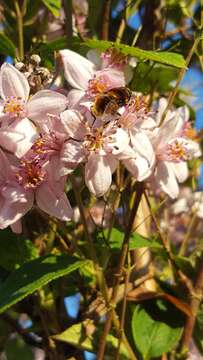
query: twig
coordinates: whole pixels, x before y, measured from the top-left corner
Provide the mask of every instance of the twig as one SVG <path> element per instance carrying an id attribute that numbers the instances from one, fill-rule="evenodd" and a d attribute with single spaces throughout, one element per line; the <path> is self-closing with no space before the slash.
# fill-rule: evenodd
<path id="1" fill-rule="evenodd" d="M 79 192 L 77 186 L 74 176 L 70 176 L 71 181 L 76 200 L 80 211 L 81 220 L 83 224 L 86 237 L 89 246 L 90 254 L 91 258 L 92 258 L 95 269 L 95 273 L 97 277 L 98 283 L 99 285 L 105 300 L 108 304 L 108 290 L 105 281 L 102 269 L 100 266 L 94 246 L 92 238 L 88 230 L 88 228 L 85 215 L 83 206 L 80 194 L 80 190 Z"/>
<path id="2" fill-rule="evenodd" d="M 192 215 L 192 216 L 188 225 L 188 228 L 185 236 L 180 248 L 179 253 L 180 256 L 184 256 L 188 245 L 188 243 L 190 239 L 191 234 L 197 219 L 196 213 L 195 211 Z"/>
<path id="3" fill-rule="evenodd" d="M 18 0 L 14 0 L 14 4 L 16 12 L 17 23 L 18 35 L 18 47 L 20 60 L 23 60 L 24 56 L 24 45 L 23 28 L 23 14 L 21 10 L 19 5 Z"/>
<path id="4" fill-rule="evenodd" d="M 125 319 L 127 303 L 128 284 L 129 282 L 131 270 L 130 263 L 129 251 L 128 253 L 128 265 L 127 270 L 125 276 L 124 293 L 122 306 L 120 324 L 120 333 L 118 339 L 118 343 L 117 352 L 115 358 L 115 360 L 119 360 L 120 356 L 120 350 L 121 342 L 123 337 L 123 333 L 125 324 Z"/>
<path id="5" fill-rule="evenodd" d="M 63 0 L 63 4 L 65 15 L 65 23 L 66 31 L 67 47 L 69 47 L 70 48 L 72 44 L 73 29 L 72 24 L 72 0 Z"/>
<path id="6" fill-rule="evenodd" d="M 142 183 L 137 183 L 137 195 L 134 202 L 131 212 L 129 220 L 125 234 L 122 246 L 120 258 L 117 272 L 116 277 L 115 285 L 114 285 L 111 299 L 110 304 L 111 304 L 111 308 L 108 313 L 107 316 L 102 335 L 100 340 L 98 353 L 97 354 L 97 360 L 103 360 L 105 351 L 106 343 L 106 337 L 109 332 L 110 331 L 113 317 L 113 310 L 116 304 L 116 300 L 119 287 L 120 280 L 122 275 L 123 269 L 128 251 L 129 245 L 129 241 L 135 218 L 139 205 L 144 189 L 144 184 Z"/>
<path id="7" fill-rule="evenodd" d="M 110 308 L 108 293 L 108 289 L 104 275 L 101 267 L 100 266 L 94 246 L 93 241 L 89 232 L 88 229 L 86 220 L 83 206 L 80 194 L 80 190 L 79 192 L 77 186 L 74 176 L 70 176 L 70 179 L 72 183 L 73 189 L 80 212 L 81 218 L 84 228 L 85 233 L 89 246 L 90 254 L 93 261 L 94 269 L 95 267 L 95 272 L 100 290 L 108 308 Z M 128 341 L 124 333 L 123 337 L 123 341 L 125 344 L 131 356 L 131 360 L 136 360 L 136 357 L 135 357 Z M 114 325 L 115 325 L 116 329 L 120 329 L 120 324 L 116 314 L 113 308 L 112 309 L 112 317 Z"/>
<path id="8" fill-rule="evenodd" d="M 101 39 L 104 40 L 108 40 L 109 34 L 109 27 L 110 19 L 109 21 L 110 16 L 111 0 L 104 0 L 103 13 L 103 21 L 101 33 Z"/>
<path id="9" fill-rule="evenodd" d="M 123 18 L 122 18 L 120 23 L 116 39 L 116 42 L 119 44 L 121 42 L 126 26 L 126 20 Z"/>
<path id="10" fill-rule="evenodd" d="M 190 307 L 192 311 L 192 315 L 189 317 L 187 319 L 185 327 L 182 341 L 181 352 L 182 353 L 184 354 L 188 352 L 189 346 L 190 341 L 192 336 L 198 310 L 200 305 L 203 298 L 203 259 L 202 257 L 201 262 L 199 268 L 199 272 L 198 272 L 194 286 L 194 293 L 191 299 L 190 306 Z"/>
<path id="11" fill-rule="evenodd" d="M 189 64 L 194 53 L 200 40 L 199 36 L 197 39 L 195 39 L 193 44 L 191 48 L 185 61 L 186 65 L 186 67 L 181 69 L 178 76 L 176 84 L 173 90 L 170 94 L 168 99 L 168 103 L 166 108 L 163 113 L 161 119 L 159 127 L 160 126 L 161 126 L 164 121 L 168 111 L 171 107 L 178 91 L 178 88 L 184 76 Z"/>
<path id="12" fill-rule="evenodd" d="M 38 338 L 33 335 L 31 334 L 33 333 L 28 333 L 28 330 L 25 329 L 20 326 L 19 323 L 8 314 L 6 313 L 5 313 L 1 315 L 1 318 L 7 323 L 22 337 L 26 344 L 33 346 L 40 347 L 41 349 L 42 345 L 42 341 L 38 340 Z"/>
<path id="13" fill-rule="evenodd" d="M 50 334 L 47 322 L 43 312 L 41 308 L 41 306 L 40 301 L 41 303 L 40 295 L 40 291 L 38 291 L 37 297 L 36 299 L 37 309 L 41 322 L 42 328 L 44 335 L 44 340 L 46 341 L 47 349 L 47 354 L 49 359 L 51 360 L 55 360 L 57 356 L 57 355 L 54 342 L 53 341 L 50 336 Z"/>
<path id="14" fill-rule="evenodd" d="M 144 194 L 149 208 L 152 219 L 156 227 L 164 248 L 167 254 L 173 269 L 175 269 L 176 272 L 179 277 L 180 281 L 185 285 L 190 294 L 192 294 L 194 290 L 192 284 L 190 280 L 178 267 L 174 259 L 173 253 L 172 253 L 169 245 L 167 240 L 163 234 L 162 233 L 158 223 L 153 213 L 149 199 L 145 191 Z"/>

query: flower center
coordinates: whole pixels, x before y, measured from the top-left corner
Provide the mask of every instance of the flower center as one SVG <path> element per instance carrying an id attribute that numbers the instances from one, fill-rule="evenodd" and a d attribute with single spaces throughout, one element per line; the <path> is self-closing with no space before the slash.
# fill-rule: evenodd
<path id="1" fill-rule="evenodd" d="M 21 186 L 22 185 L 25 189 L 33 189 L 37 187 L 44 181 L 45 177 L 45 172 L 42 168 L 38 161 L 32 161 L 22 160 L 21 163 L 19 171 L 16 175 L 17 176 L 17 180 Z"/>
<path id="2" fill-rule="evenodd" d="M 186 137 L 192 140 L 196 140 L 197 138 L 197 132 L 193 127 L 192 129 L 191 123 L 187 122 L 186 122 L 183 129 L 183 133 L 182 136 Z"/>
<path id="3" fill-rule="evenodd" d="M 131 97 L 131 99 L 127 107 L 128 112 L 132 112 L 132 113 L 136 112 L 136 113 L 141 111 L 144 115 L 148 114 L 149 110 L 149 107 L 147 102 L 145 98 L 146 97 L 141 96 L 137 95 L 139 96 L 135 96 Z"/>
<path id="4" fill-rule="evenodd" d="M 5 100 L 3 112 L 10 115 L 11 116 L 15 117 L 19 117 L 19 116 L 23 115 L 25 108 L 25 102 L 22 98 L 18 97 L 11 97 Z"/>
<path id="5" fill-rule="evenodd" d="M 131 97 L 130 101 L 126 106 L 124 111 L 120 118 L 119 122 L 121 126 L 122 127 L 129 130 L 134 128 L 135 124 L 146 119 L 146 117 L 150 115 L 151 113 L 149 110 L 148 104 L 143 96 L 134 96 L 132 97 Z"/>
<path id="6" fill-rule="evenodd" d="M 87 92 L 89 96 L 93 96 L 98 94 L 102 94 L 107 91 L 108 87 L 109 89 L 109 85 L 108 83 L 104 78 L 100 77 L 96 77 L 96 75 L 95 74 L 94 78 L 89 80 L 88 84 L 88 88 Z"/>
<path id="7" fill-rule="evenodd" d="M 167 157 L 169 161 L 177 162 L 182 161 L 186 161 L 190 159 L 190 155 L 185 142 L 182 140 L 181 142 L 181 139 L 175 139 L 174 141 L 167 145 Z"/>
<path id="8" fill-rule="evenodd" d="M 32 151 L 36 154 L 40 155 L 54 153 L 52 152 L 59 151 L 60 149 L 60 141 L 57 137 L 53 132 L 48 133 L 50 134 L 46 134 L 37 139 L 31 148 Z"/>
<path id="9" fill-rule="evenodd" d="M 84 143 L 84 147 L 90 151 L 96 151 L 102 148 L 104 140 L 103 137 L 103 130 L 102 128 L 98 128 L 93 130 L 93 134 L 87 134 Z"/>

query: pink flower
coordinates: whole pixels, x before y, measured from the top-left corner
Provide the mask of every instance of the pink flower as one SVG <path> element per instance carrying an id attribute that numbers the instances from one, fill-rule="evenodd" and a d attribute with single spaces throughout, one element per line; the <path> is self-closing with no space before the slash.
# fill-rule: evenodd
<path id="1" fill-rule="evenodd" d="M 161 127 L 155 130 L 154 137 L 152 135 L 152 141 L 155 153 L 156 153 L 156 165 L 154 173 L 151 179 L 152 183 L 166 193 L 172 198 L 176 198 L 178 196 L 179 192 L 178 182 L 183 182 L 187 179 L 188 175 L 187 160 L 198 157 L 201 155 L 200 147 L 196 142 L 180 135 L 182 133 L 183 125 L 183 120 L 180 116 L 178 110 L 173 117 L 165 121 Z"/>
<path id="2" fill-rule="evenodd" d="M 151 114 L 148 110 L 143 98 L 140 96 L 134 96 L 126 107 L 120 118 L 118 120 L 119 125 L 126 131 L 127 131 L 130 139 L 130 145 L 135 153 L 134 157 L 125 159 L 123 162 L 125 166 L 132 174 L 138 181 L 142 181 L 146 179 L 151 175 L 155 162 L 155 156 L 154 151 L 152 145 L 148 136 L 150 130 L 155 128 L 156 124 L 150 116 Z"/>
<path id="3" fill-rule="evenodd" d="M 70 107 L 75 107 L 83 98 L 83 102 L 89 100 L 93 98 L 97 95 L 105 92 L 113 88 L 118 87 L 125 86 L 125 82 L 124 73 L 117 69 L 111 68 L 107 68 L 100 70 L 96 71 L 96 66 L 92 62 L 80 55 L 70 50 L 65 49 L 60 51 L 60 54 L 63 62 L 65 77 L 67 81 L 75 90 L 71 90 L 68 96 Z"/>
<path id="4" fill-rule="evenodd" d="M 70 139 L 64 143 L 61 154 L 61 167 L 60 174 L 63 175 L 67 174 L 76 168 L 79 163 L 85 162 L 85 182 L 91 192 L 96 196 L 101 196 L 107 192 L 112 182 L 112 174 L 115 170 L 120 159 L 134 155 L 134 153 L 128 145 L 129 141 L 129 137 L 125 131 L 117 126 L 113 121 L 107 125 L 102 124 L 99 126 L 94 123 L 92 125 L 85 121 L 78 111 L 67 110 L 61 114 L 61 119 L 63 124 Z"/>
<path id="5" fill-rule="evenodd" d="M 19 157 L 23 156 L 30 148 L 36 139 L 38 135 L 37 129 L 30 120 L 34 121 L 37 125 L 46 120 L 49 114 L 57 115 L 66 108 L 67 102 L 66 97 L 56 92 L 49 90 L 42 90 L 37 93 L 29 100 L 29 85 L 26 77 L 13 66 L 9 64 L 4 63 L 1 68 L 0 75 L 0 93 L 2 100 L 0 104 L 0 136 L 1 144 L 6 150 L 14 152 Z"/>
<path id="6" fill-rule="evenodd" d="M 11 165 L 8 159 L 2 150 L 0 150 L 0 169 L 1 167 L 0 176 L 0 229 L 3 229 L 10 225 L 16 227 L 18 223 L 19 226 L 19 221 L 21 217 L 25 215 L 31 208 L 33 203 L 33 198 L 32 193 L 28 193 L 16 180 L 16 176 L 17 168 Z"/>
<path id="7" fill-rule="evenodd" d="M 58 181 L 58 177 L 57 175 L 59 158 L 53 155 L 49 161 L 44 161 L 39 159 L 38 157 L 30 159 L 29 156 L 22 159 L 16 175 L 17 180 L 19 184 L 26 192 L 27 196 L 32 197 L 32 206 L 35 198 L 37 206 L 42 210 L 50 215 L 58 218 L 63 221 L 69 221 L 72 216 L 72 210 L 70 204 L 64 191 L 66 181 L 66 177 L 61 177 Z"/>

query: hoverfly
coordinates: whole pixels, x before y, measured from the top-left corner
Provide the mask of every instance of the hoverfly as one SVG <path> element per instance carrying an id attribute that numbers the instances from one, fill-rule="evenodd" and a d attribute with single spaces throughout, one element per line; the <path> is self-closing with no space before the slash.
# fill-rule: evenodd
<path id="1" fill-rule="evenodd" d="M 110 90 L 100 95 L 97 95 L 91 108 L 91 111 L 94 116 L 101 116 L 104 114 L 114 115 L 121 106 L 127 105 L 131 97 L 131 90 L 126 87 L 120 87 L 116 88 L 113 88 Z"/>

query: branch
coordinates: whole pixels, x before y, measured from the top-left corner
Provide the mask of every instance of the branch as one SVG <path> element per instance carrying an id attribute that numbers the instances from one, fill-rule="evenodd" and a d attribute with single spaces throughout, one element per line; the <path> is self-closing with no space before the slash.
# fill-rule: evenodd
<path id="1" fill-rule="evenodd" d="M 22 337 L 26 344 L 30 345 L 31 346 L 35 346 L 41 348 L 43 348 L 43 345 L 41 340 L 38 340 L 38 337 L 37 337 L 31 333 L 27 333 L 29 332 L 27 330 L 22 328 L 16 320 L 12 318 L 9 314 L 5 313 L 1 315 L 1 318 L 7 323 Z"/>
<path id="2" fill-rule="evenodd" d="M 166 108 L 163 113 L 159 126 L 161 126 L 162 125 L 164 121 L 168 111 L 171 107 L 178 91 L 178 88 L 185 74 L 186 70 L 187 70 L 193 55 L 196 50 L 198 44 L 200 40 L 200 37 L 196 38 L 198 39 L 195 39 L 193 44 L 189 52 L 185 62 L 186 63 L 186 67 L 181 69 L 178 76 L 176 84 L 173 90 L 170 94 L 168 99 L 168 103 Z"/>
<path id="3" fill-rule="evenodd" d="M 123 272 L 123 268 L 125 264 L 125 262 L 129 247 L 129 243 L 131 232 L 133 227 L 134 221 L 144 189 L 144 184 L 142 183 L 137 183 L 137 195 L 134 202 L 131 212 L 129 220 L 125 234 L 122 246 L 118 269 L 116 276 L 115 284 L 113 289 L 112 296 L 110 301 L 111 307 L 108 314 L 100 341 L 97 356 L 97 360 L 103 360 L 104 358 L 105 349 L 106 345 L 106 337 L 107 335 L 110 331 L 113 317 L 114 313 L 114 308 L 116 305 L 116 301 L 117 295 L 119 288 L 120 280 Z"/>
<path id="4" fill-rule="evenodd" d="M 24 56 L 24 45 L 23 28 L 23 14 L 21 10 L 19 5 L 18 0 L 15 0 L 14 3 L 15 8 L 16 12 L 17 23 L 18 37 L 18 47 L 20 60 L 23 60 Z"/>
<path id="5" fill-rule="evenodd" d="M 110 16 L 111 0 L 104 0 L 103 13 L 103 21 L 101 33 L 101 39 L 104 40 L 108 40 L 109 34 L 109 27 L 110 19 L 109 21 Z"/>
<path id="6" fill-rule="evenodd" d="M 73 30 L 72 27 L 72 0 L 63 0 L 63 4 L 65 15 L 65 26 L 66 30 L 67 46 L 68 47 L 70 48 L 72 43 Z"/>
<path id="7" fill-rule="evenodd" d="M 197 314 L 199 309 L 199 307 L 203 298 L 203 257 L 199 266 L 199 270 L 196 279 L 194 286 L 194 292 L 192 298 L 191 297 L 190 307 L 192 311 L 192 315 L 187 318 L 186 325 L 184 331 L 182 342 L 181 351 L 183 354 L 188 352 L 190 340 L 191 340 L 195 323 Z"/>

